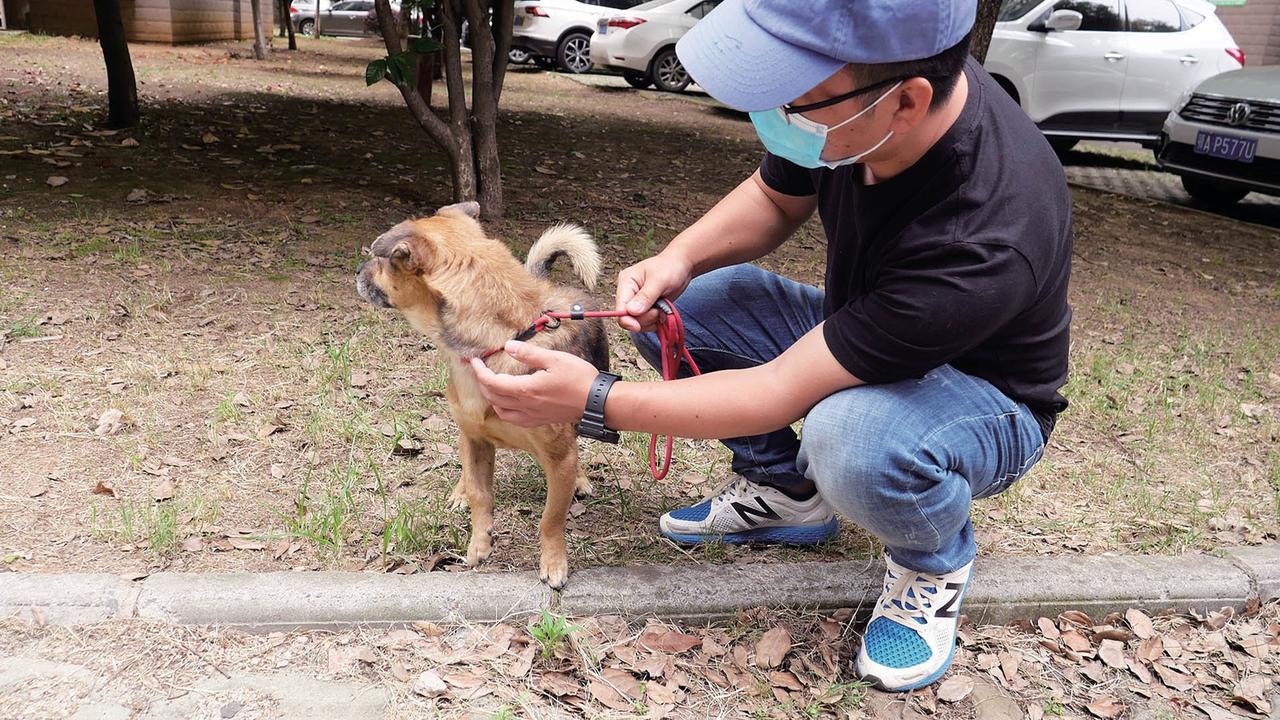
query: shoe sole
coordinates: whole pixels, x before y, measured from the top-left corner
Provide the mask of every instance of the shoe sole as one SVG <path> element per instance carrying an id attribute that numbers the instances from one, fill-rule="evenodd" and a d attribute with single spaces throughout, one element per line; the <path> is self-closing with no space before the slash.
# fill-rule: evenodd
<path id="1" fill-rule="evenodd" d="M 719 542 L 727 544 L 753 544 L 816 545 L 836 537 L 839 533 L 839 523 L 833 516 L 830 520 L 820 525 L 802 526 L 784 526 L 760 528 L 734 533 L 709 535 L 676 533 L 663 530 L 661 534 L 674 542 L 685 545 L 695 545 Z"/>

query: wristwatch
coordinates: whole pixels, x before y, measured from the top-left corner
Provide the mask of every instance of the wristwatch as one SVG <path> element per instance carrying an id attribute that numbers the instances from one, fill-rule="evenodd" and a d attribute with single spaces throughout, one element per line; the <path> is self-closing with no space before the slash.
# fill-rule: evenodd
<path id="1" fill-rule="evenodd" d="M 609 391 L 614 383 L 622 378 L 618 375 L 607 372 L 601 371 L 595 379 L 589 392 L 582 418 L 575 426 L 575 430 L 580 436 L 615 444 L 619 443 L 620 437 L 618 432 L 607 427 L 604 423 L 605 400 Z"/>

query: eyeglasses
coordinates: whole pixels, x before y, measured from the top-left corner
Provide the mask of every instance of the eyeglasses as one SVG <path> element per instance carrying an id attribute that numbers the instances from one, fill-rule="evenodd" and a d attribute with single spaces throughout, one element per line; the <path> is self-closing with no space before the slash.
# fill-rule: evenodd
<path id="1" fill-rule="evenodd" d="M 902 82 L 915 77 L 923 77 L 918 75 L 905 75 L 891 78 L 876 82 L 871 84 L 825 100 L 801 105 L 785 105 L 781 108 L 785 114 L 793 114 L 807 112 L 835 105 L 862 94 L 890 85 Z"/>

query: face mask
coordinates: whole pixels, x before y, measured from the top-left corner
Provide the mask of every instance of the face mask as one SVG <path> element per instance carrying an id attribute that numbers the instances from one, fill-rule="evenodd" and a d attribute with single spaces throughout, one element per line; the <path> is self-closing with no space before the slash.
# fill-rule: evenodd
<path id="1" fill-rule="evenodd" d="M 798 113 L 788 114 L 781 108 L 749 113 L 758 136 L 769 152 L 805 168 L 834 168 L 858 162 L 880 147 L 892 137 L 894 131 L 889 131 L 884 138 L 870 148 L 858 154 L 832 162 L 822 160 L 821 155 L 829 134 L 870 111 L 902 83 L 898 82 L 864 109 L 836 125 L 827 126 L 804 117 Z"/>

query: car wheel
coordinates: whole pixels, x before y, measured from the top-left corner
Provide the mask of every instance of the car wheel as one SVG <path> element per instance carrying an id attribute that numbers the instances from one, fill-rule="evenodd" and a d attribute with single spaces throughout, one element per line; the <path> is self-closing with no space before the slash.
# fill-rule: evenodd
<path id="1" fill-rule="evenodd" d="M 309 37 L 315 37 L 315 21 L 312 19 L 307 19 L 299 22 L 298 31 L 303 35 Z"/>
<path id="2" fill-rule="evenodd" d="M 1245 197 L 1250 191 L 1244 188 L 1224 184 L 1196 177 L 1182 176 L 1181 181 L 1186 192 L 1195 200 L 1212 206 L 1221 207 L 1232 205 Z"/>
<path id="3" fill-rule="evenodd" d="M 515 64 L 525 64 L 531 61 L 531 52 L 522 48 L 511 48 L 508 54 L 508 61 Z"/>
<path id="4" fill-rule="evenodd" d="M 634 88 L 639 89 L 644 89 L 650 87 L 653 83 L 646 74 L 632 71 L 624 71 L 623 76 L 627 83 Z"/>
<path id="5" fill-rule="evenodd" d="M 575 32 L 565 36 L 557 47 L 556 62 L 559 68 L 563 71 L 576 74 L 589 71 L 592 67 L 590 56 L 590 35 Z"/>
<path id="6" fill-rule="evenodd" d="M 656 55 L 651 63 L 649 77 L 655 86 L 660 90 L 668 92 L 681 92 L 690 84 L 690 77 L 678 58 L 674 47 L 670 47 L 663 50 Z"/>

